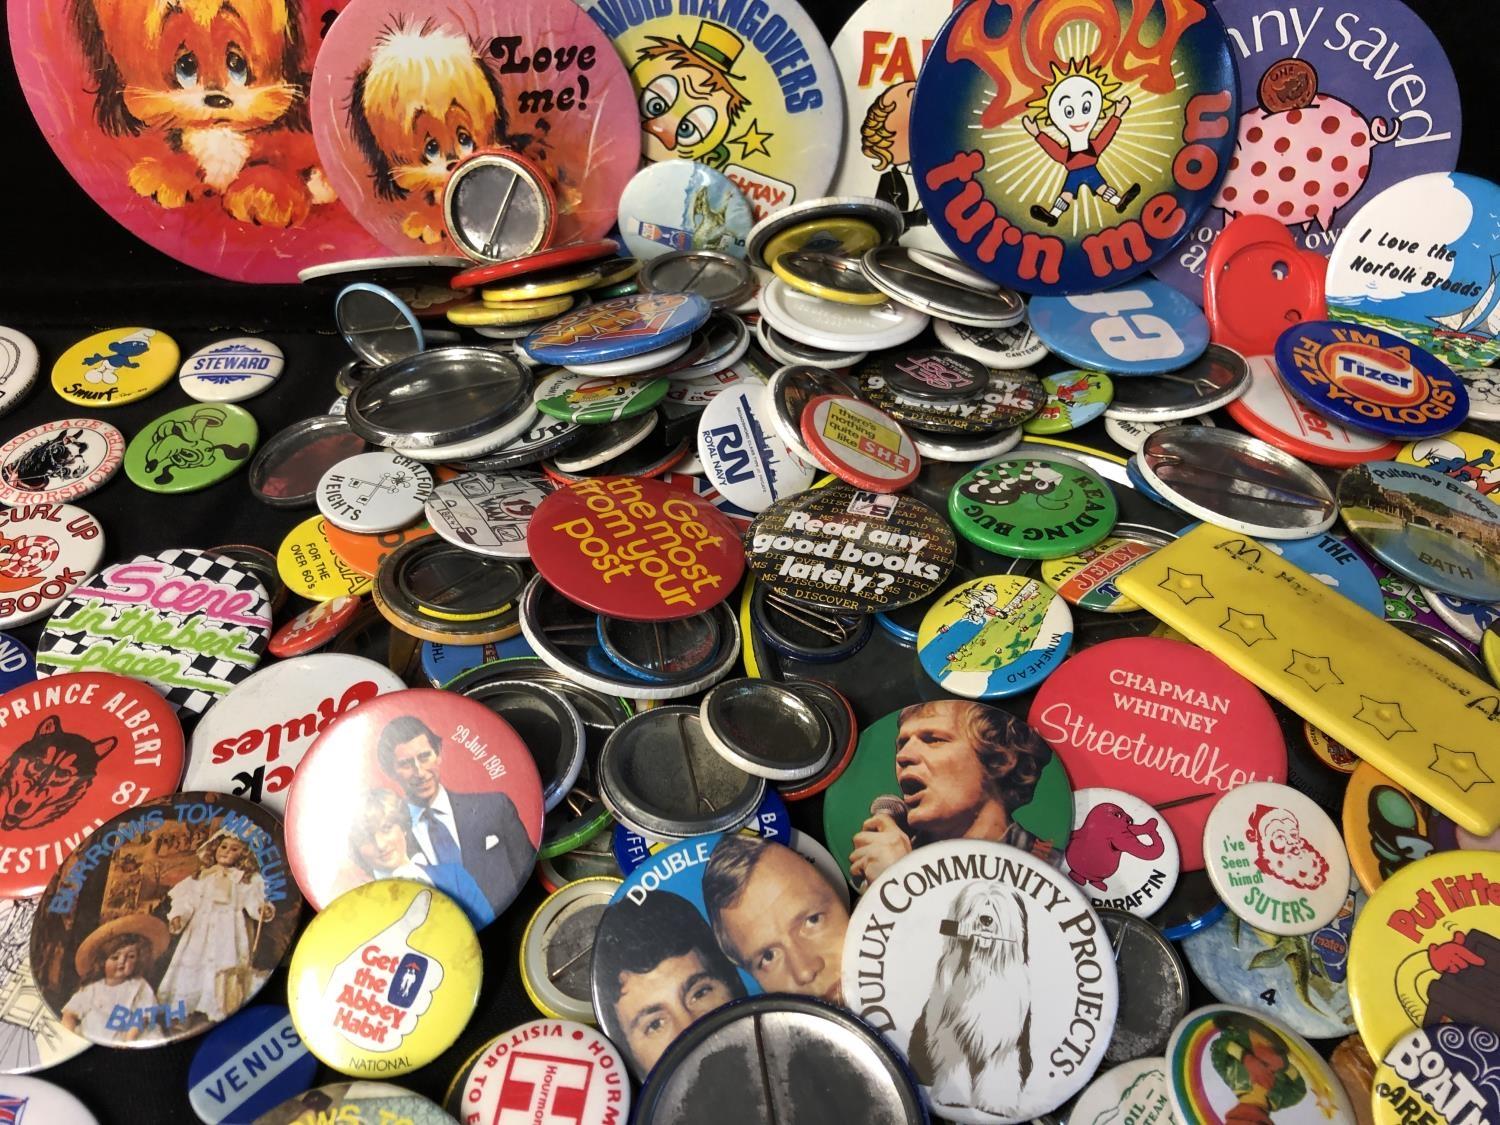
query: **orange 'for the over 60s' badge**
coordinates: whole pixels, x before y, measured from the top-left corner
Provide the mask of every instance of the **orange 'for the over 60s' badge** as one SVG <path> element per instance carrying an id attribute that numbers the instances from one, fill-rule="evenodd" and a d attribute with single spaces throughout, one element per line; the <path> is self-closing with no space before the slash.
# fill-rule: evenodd
<path id="1" fill-rule="evenodd" d="M 332 901 L 308 926 L 292 955 L 287 984 L 288 1003 L 297 1031 L 312 1053 L 332 1068 L 346 1074 L 374 1078 L 405 1074 L 428 1064 L 453 1043 L 475 1010 L 482 972 L 480 948 L 472 926 L 454 901 L 425 882 L 395 877 L 361 885 Z"/>
<path id="2" fill-rule="evenodd" d="M 1159 5 L 1149 0 L 1098 0 L 1060 6 L 1039 0 L 982 0 L 960 6 L 938 34 L 917 84 L 912 110 L 912 165 L 920 199 L 933 228 L 966 263 L 999 282 L 1033 293 L 1091 292 L 1118 284 L 1144 271 L 1177 244 L 1211 203 L 1236 142 L 1237 82 L 1222 21 L 1209 4 Z"/>
<path id="3" fill-rule="evenodd" d="M 671 620 L 701 614 L 724 600 L 737 584 L 746 563 L 737 531 L 712 503 L 656 480 L 628 477 L 583 479 L 556 490 L 539 504 L 528 527 L 527 546 L 542 577 L 568 599 L 596 612 L 630 620 Z"/>

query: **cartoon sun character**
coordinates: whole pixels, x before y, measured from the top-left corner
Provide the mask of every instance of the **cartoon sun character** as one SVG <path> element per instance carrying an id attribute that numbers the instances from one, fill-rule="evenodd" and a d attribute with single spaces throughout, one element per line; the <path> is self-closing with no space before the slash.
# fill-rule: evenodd
<path id="1" fill-rule="evenodd" d="M 1054 228 L 1060 216 L 1070 208 L 1082 188 L 1090 187 L 1098 198 L 1122 214 L 1141 192 L 1138 182 L 1121 192 L 1108 184 L 1097 164 L 1111 142 L 1131 104 L 1128 96 L 1116 96 L 1121 85 L 1105 71 L 1086 60 L 1070 59 L 1064 69 L 1051 63 L 1053 77 L 1029 105 L 1037 114 L 1022 118 L 1022 126 L 1051 158 L 1064 166 L 1066 175 L 1059 194 L 1049 209 L 1035 204 L 1031 209 L 1032 218 Z M 1108 105 L 1110 112 L 1101 129 L 1094 133 Z M 1061 141 L 1042 129 L 1044 125 L 1061 134 Z"/>
<path id="2" fill-rule="evenodd" d="M 691 46 L 681 40 L 650 36 L 650 45 L 639 49 L 632 73 L 638 91 L 643 131 L 643 151 L 648 160 L 689 159 L 720 169 L 729 163 L 728 133 L 750 103 L 735 83 L 745 79 L 731 72 L 743 48 L 743 41 L 730 30 L 708 21 L 701 21 Z M 764 151 L 763 141 L 757 147 Z"/>

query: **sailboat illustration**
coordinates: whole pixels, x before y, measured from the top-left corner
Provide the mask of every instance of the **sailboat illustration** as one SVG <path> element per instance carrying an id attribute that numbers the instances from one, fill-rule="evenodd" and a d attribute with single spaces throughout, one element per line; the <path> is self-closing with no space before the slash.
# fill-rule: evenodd
<path id="1" fill-rule="evenodd" d="M 1455 313 L 1431 317 L 1432 322 L 1449 331 L 1440 335 L 1454 334 L 1480 336 L 1487 338 L 1500 336 L 1500 274 L 1496 267 L 1496 258 L 1491 256 L 1491 276 L 1485 289 L 1476 302 L 1467 308 Z"/>

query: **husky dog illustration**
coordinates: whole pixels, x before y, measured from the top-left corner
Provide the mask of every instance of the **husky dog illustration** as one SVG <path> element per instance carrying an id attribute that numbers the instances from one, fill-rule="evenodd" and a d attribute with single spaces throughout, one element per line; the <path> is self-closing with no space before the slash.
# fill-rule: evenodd
<path id="1" fill-rule="evenodd" d="M 80 801 L 93 783 L 100 763 L 116 746 L 116 737 L 110 736 L 95 742 L 83 736 L 65 731 L 56 715 L 48 715 L 41 720 L 32 738 L 20 746 L 0 768 L 0 831 L 38 828 L 61 818 Z"/>

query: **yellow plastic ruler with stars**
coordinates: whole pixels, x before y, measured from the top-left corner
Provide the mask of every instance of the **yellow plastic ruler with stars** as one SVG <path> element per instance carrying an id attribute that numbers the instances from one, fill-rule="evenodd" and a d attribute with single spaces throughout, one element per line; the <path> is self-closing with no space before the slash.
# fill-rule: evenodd
<path id="1" fill-rule="evenodd" d="M 1149 556 L 1115 581 L 1122 591 L 1193 642 L 1215 654 L 1255 684 L 1471 832 L 1485 836 L 1500 827 L 1500 691 L 1424 647 L 1247 536 L 1205 523 Z"/>

